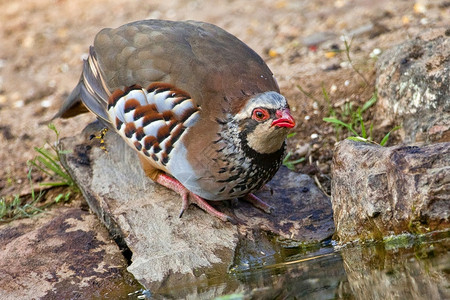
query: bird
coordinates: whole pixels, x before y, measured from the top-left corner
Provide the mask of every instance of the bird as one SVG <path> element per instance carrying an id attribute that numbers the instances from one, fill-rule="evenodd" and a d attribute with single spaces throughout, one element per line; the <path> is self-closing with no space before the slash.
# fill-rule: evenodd
<path id="1" fill-rule="evenodd" d="M 264 186 L 275 174 L 281 165 L 286 151 L 286 139 L 290 129 L 296 125 L 285 97 L 281 95 L 277 82 L 268 66 L 258 54 L 235 36 L 215 25 L 197 21 L 174 21 L 150 19 L 132 22 L 113 29 L 105 28 L 97 34 L 85 60 L 79 82 L 63 103 L 54 118 L 68 118 L 90 111 L 108 128 L 118 133 L 128 145 L 136 151 L 146 175 L 156 182 L 178 193 L 182 199 L 180 217 L 192 202 L 208 213 L 224 221 L 235 222 L 233 218 L 211 206 L 210 202 L 241 198 L 266 212 L 271 212 L 272 206 L 252 194 Z"/>

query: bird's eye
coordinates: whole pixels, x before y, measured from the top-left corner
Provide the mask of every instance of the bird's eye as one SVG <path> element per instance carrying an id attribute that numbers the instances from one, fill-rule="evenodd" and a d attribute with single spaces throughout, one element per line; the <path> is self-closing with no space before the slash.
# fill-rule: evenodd
<path id="1" fill-rule="evenodd" d="M 257 108 L 253 110 L 252 119 L 256 120 L 257 121 L 263 121 L 268 119 L 269 118 L 269 114 L 267 110 L 261 108 Z"/>

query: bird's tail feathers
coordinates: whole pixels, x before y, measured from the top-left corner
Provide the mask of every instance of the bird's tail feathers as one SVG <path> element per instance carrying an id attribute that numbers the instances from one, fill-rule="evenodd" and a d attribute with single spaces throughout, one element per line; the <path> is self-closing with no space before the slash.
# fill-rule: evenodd
<path id="1" fill-rule="evenodd" d="M 86 108 L 93 113 L 100 119 L 108 123 L 110 122 L 108 118 L 107 109 L 107 104 L 110 93 L 106 83 L 100 70 L 94 49 L 91 47 L 88 59 L 84 61 L 83 71 L 79 83 L 65 101 L 56 115 L 52 119 L 60 117 L 66 118 L 71 117 L 80 113 L 86 112 Z"/>

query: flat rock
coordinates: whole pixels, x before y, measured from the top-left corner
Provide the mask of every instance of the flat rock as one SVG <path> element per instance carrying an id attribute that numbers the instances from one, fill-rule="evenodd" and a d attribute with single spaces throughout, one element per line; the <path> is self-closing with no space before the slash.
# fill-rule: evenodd
<path id="1" fill-rule="evenodd" d="M 98 139 L 89 140 L 89 136 L 98 133 L 101 128 L 97 121 L 88 126 L 80 136 L 62 140 L 64 149 L 74 150 L 63 158 L 64 163 L 82 191 L 91 208 L 108 228 L 119 244 L 130 249 L 132 253 L 132 262 L 128 269 L 143 285 L 153 291 L 174 285 L 187 284 L 225 274 L 231 265 L 241 263 L 235 260 L 236 251 L 239 247 L 239 257 L 247 259 L 259 259 L 261 246 L 267 252 L 275 251 L 278 246 L 273 244 L 266 233 L 270 233 L 282 239 L 292 239 L 298 242 L 319 242 L 331 236 L 334 231 L 331 204 L 328 198 L 319 192 L 309 177 L 286 170 L 281 171 L 269 185 L 273 190 L 272 196 L 269 188 L 259 195 L 275 208 L 275 212 L 270 215 L 264 213 L 244 202 L 232 203 L 225 201 L 213 204 L 220 210 L 236 218 L 238 225 L 233 225 L 211 216 L 193 205 L 179 218 L 181 200 L 179 195 L 155 183 L 145 176 L 136 153 L 116 133 L 108 132 L 105 137 L 107 153 L 99 147 Z M 249 245 L 246 251 L 240 245 Z"/>
<path id="2" fill-rule="evenodd" d="M 362 239 L 380 239 L 391 234 L 410 233 L 424 233 L 436 230 L 447 229 L 450 225 L 450 143 L 439 143 L 421 147 L 415 146 L 399 146 L 387 148 L 371 144 L 346 140 L 339 143 L 335 150 L 333 159 L 332 182 L 332 201 L 337 235 L 341 243 Z"/>
<path id="3" fill-rule="evenodd" d="M 377 105 L 378 113 L 389 123 L 396 125 L 402 125 L 401 131 L 404 143 L 425 142 L 450 142 L 450 31 L 447 27 L 429 30 L 412 39 L 395 46 L 383 53 L 377 61 L 377 81 L 376 85 L 379 97 Z"/>
<path id="4" fill-rule="evenodd" d="M 31 218 L 17 220 L 0 226 L 0 299 L 4 300 L 11 299 L 90 299 L 94 296 L 102 299 L 106 294 L 113 298 L 122 294 L 136 290 L 140 287 L 126 271 L 127 264 L 117 245 L 109 237 L 107 230 L 102 226 L 94 215 L 77 207 L 53 207 L 51 211 L 45 212 Z"/>

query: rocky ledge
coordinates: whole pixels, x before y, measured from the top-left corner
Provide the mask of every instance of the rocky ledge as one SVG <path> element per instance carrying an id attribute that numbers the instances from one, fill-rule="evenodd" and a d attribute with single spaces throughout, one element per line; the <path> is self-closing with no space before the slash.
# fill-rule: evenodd
<path id="1" fill-rule="evenodd" d="M 73 149 L 72 153 L 65 155 L 63 162 L 82 191 L 90 207 L 98 216 L 121 247 L 129 250 L 131 263 L 127 269 L 148 289 L 157 290 L 165 287 L 204 280 L 225 273 L 231 266 L 240 267 L 265 259 L 276 253 L 279 246 L 273 240 L 291 243 L 316 243 L 331 237 L 334 232 L 334 227 L 330 200 L 315 185 L 310 177 L 282 168 L 264 191 L 256 194 L 276 208 L 270 216 L 245 202 L 223 202 L 214 204 L 217 208 L 238 220 L 238 225 L 223 222 L 192 205 L 180 218 L 178 217 L 181 205 L 181 200 L 179 195 L 155 183 L 145 176 L 136 153 L 115 133 L 107 132 L 105 139 L 106 152 L 100 148 L 97 139 L 89 140 L 90 135 L 98 133 L 101 129 L 99 123 L 95 122 L 88 126 L 80 136 L 62 140 L 65 149 Z"/>

